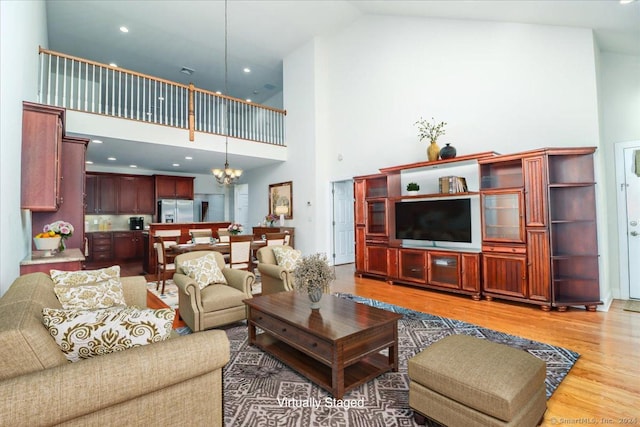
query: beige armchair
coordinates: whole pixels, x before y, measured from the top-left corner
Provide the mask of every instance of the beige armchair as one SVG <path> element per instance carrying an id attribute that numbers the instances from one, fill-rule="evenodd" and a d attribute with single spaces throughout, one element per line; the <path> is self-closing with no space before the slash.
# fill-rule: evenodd
<path id="1" fill-rule="evenodd" d="M 264 246 L 258 250 L 256 254 L 258 261 L 258 270 L 261 276 L 262 290 L 262 295 L 270 294 L 285 291 L 290 291 L 294 289 L 293 274 L 281 266 L 277 265 L 277 261 L 273 252 L 273 248 L 278 246 L 282 247 L 283 245 Z"/>
<path id="2" fill-rule="evenodd" d="M 242 300 L 252 297 L 252 286 L 255 281 L 255 275 L 247 271 L 226 268 L 223 256 L 219 252 L 211 251 L 195 251 L 178 255 L 175 259 L 176 272 L 173 277 L 174 281 L 178 288 L 180 316 L 191 329 L 195 332 L 213 328 L 246 319 L 246 307 Z M 218 284 L 210 285 L 201 290 L 196 282 L 184 273 L 181 265 L 189 260 L 208 255 L 214 254 L 216 262 L 226 279 L 228 284 Z"/>

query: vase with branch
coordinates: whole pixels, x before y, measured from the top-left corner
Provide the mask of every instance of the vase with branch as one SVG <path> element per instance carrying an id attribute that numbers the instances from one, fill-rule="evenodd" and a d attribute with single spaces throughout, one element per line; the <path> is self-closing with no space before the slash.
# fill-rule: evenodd
<path id="1" fill-rule="evenodd" d="M 438 160 L 440 149 L 437 143 L 438 138 L 446 133 L 445 127 L 448 123 L 441 121 L 438 124 L 432 116 L 431 121 L 421 118 L 413 124 L 418 126 L 418 135 L 421 141 L 426 139 L 431 142 L 427 150 L 427 156 L 429 161 L 433 161 Z"/>

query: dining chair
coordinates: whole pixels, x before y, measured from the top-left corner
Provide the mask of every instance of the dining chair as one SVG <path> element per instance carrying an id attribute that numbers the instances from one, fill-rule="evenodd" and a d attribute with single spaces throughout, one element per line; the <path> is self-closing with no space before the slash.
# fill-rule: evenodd
<path id="1" fill-rule="evenodd" d="M 191 242 L 195 244 L 203 244 L 210 243 L 213 236 L 213 233 L 211 229 L 190 229 L 189 231 L 191 238 Z"/>
<path id="2" fill-rule="evenodd" d="M 229 235 L 230 247 L 230 255 L 229 262 L 227 266 L 233 269 L 245 270 L 249 271 L 251 266 L 251 246 L 253 239 L 253 235 Z"/>
<path id="3" fill-rule="evenodd" d="M 266 244 L 267 246 L 278 245 L 284 245 L 285 243 L 285 239 L 287 235 L 286 233 L 267 233 L 266 235 L 265 233 L 266 239 Z"/>
<path id="4" fill-rule="evenodd" d="M 156 270 L 156 290 L 160 289 L 160 280 L 162 283 L 161 294 L 164 294 L 166 282 L 166 273 L 175 273 L 175 266 L 172 257 L 168 257 L 166 249 L 171 246 L 176 244 L 176 241 L 165 241 L 163 237 L 157 235 L 155 236 L 154 247 L 157 255 Z"/>
<path id="5" fill-rule="evenodd" d="M 218 231 L 219 241 L 222 243 L 228 243 L 229 241 L 230 233 L 228 229 L 226 228 L 219 228 Z"/>

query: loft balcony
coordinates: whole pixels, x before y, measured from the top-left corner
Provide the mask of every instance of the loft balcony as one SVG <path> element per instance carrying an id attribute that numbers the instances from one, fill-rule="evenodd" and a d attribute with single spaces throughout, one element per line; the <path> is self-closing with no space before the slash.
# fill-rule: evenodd
<path id="1" fill-rule="evenodd" d="M 187 85 L 95 62 L 40 48 L 38 102 L 66 108 L 70 117 L 79 112 L 82 118 L 74 121 L 80 125 L 74 129 L 73 120 L 68 120 L 68 129 L 73 133 L 106 136 L 125 141 L 132 133 L 139 133 L 134 139 L 138 142 L 166 145 L 173 143 L 211 152 L 224 153 L 224 144 L 220 143 L 226 137 L 233 138 L 240 151 L 234 154 L 262 158 L 266 160 L 281 161 L 286 159 L 285 130 L 286 111 L 245 101 L 196 87 L 192 84 Z M 117 131 L 112 124 L 114 119 L 121 119 Z M 234 147 L 229 143 L 230 155 Z"/>

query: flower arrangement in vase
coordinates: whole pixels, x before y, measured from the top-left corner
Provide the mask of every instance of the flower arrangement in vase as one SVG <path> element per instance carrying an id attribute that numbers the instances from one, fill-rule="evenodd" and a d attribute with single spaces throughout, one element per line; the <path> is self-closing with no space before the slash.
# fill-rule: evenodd
<path id="1" fill-rule="evenodd" d="M 230 234 L 235 235 L 236 235 L 242 232 L 243 231 L 243 227 L 241 224 L 237 223 L 233 223 L 228 226 L 228 230 Z"/>
<path id="2" fill-rule="evenodd" d="M 276 221 L 278 221 L 279 217 L 278 215 L 274 214 L 270 214 L 265 216 L 265 223 L 272 227 L 274 226 Z"/>
<path id="3" fill-rule="evenodd" d="M 421 141 L 427 138 L 430 142 L 430 145 L 427 150 L 427 156 L 429 161 L 434 161 L 439 159 L 440 149 L 436 142 L 438 138 L 446 133 L 445 128 L 447 124 L 446 122 L 442 122 L 436 123 L 435 119 L 432 117 L 431 121 L 421 118 L 413 124 L 418 126 L 418 135 Z"/>
<path id="4" fill-rule="evenodd" d="M 49 247 L 53 244 L 52 240 L 44 241 L 39 239 L 54 239 L 59 238 L 59 242 L 57 244 L 57 248 L 59 252 L 63 251 L 66 247 L 65 240 L 73 235 L 74 229 L 73 225 L 65 221 L 59 220 L 49 224 L 45 225 L 42 232 L 38 234 L 33 238 L 37 249 L 42 250 L 49 250 L 56 249 L 56 247 Z"/>
<path id="5" fill-rule="evenodd" d="M 318 309 L 323 293 L 328 293 L 330 288 L 330 282 L 335 279 L 335 275 L 328 263 L 326 255 L 322 253 L 317 253 L 304 256 L 297 262 L 296 266 L 292 272 L 296 289 L 300 291 L 306 291 L 311 301 L 311 309 Z"/>

